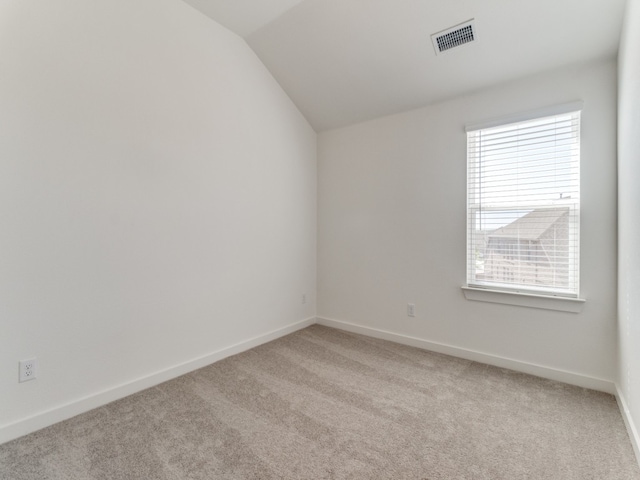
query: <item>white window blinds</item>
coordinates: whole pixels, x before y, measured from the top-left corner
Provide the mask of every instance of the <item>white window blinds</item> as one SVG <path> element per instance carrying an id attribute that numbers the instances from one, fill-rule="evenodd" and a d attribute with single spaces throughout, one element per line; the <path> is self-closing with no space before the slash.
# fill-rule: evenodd
<path id="1" fill-rule="evenodd" d="M 469 286 L 493 289 L 577 297 L 579 292 L 580 111 L 480 129 L 467 129 L 468 151 L 467 280 Z"/>

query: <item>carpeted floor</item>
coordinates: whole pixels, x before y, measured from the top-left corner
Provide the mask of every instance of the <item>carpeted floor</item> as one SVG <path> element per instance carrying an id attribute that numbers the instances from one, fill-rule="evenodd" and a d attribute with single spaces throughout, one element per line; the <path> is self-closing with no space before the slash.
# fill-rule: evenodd
<path id="1" fill-rule="evenodd" d="M 487 479 L 640 480 L 640 473 L 614 396 L 319 326 L 314 326 L 17 440 L 0 446 L 0 478 L 8 480 L 143 479 L 359 479 L 482 480 Z"/>

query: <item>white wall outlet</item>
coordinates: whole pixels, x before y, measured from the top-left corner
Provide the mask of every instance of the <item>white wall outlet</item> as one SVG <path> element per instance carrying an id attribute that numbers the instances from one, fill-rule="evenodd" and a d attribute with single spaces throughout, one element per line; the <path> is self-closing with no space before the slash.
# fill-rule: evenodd
<path id="1" fill-rule="evenodd" d="M 302 304 L 306 304 L 307 302 L 307 296 L 306 294 L 302 294 Z"/>
<path id="2" fill-rule="evenodd" d="M 407 315 L 410 317 L 415 317 L 415 304 L 413 304 L 409 303 L 408 305 L 407 303 Z"/>
<path id="3" fill-rule="evenodd" d="M 19 362 L 19 382 L 24 382 L 35 379 L 37 375 L 37 361 L 36 357 L 31 359 L 25 360 Z"/>

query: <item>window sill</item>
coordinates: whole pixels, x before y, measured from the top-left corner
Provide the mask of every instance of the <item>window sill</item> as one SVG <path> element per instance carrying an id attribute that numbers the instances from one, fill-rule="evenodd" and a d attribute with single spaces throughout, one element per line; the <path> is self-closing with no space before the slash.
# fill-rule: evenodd
<path id="1" fill-rule="evenodd" d="M 546 295 L 540 295 L 525 293 L 511 292 L 462 286 L 462 290 L 467 300 L 513 305 L 534 308 L 568 312 L 573 313 L 580 313 L 585 303 L 585 299 L 561 297 Z"/>

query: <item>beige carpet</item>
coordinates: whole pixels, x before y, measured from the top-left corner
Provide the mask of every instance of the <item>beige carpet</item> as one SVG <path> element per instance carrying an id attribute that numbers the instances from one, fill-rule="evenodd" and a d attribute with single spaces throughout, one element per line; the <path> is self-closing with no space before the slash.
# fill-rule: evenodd
<path id="1" fill-rule="evenodd" d="M 88 479 L 429 479 L 485 479 L 640 480 L 640 472 L 613 396 L 315 325 L 299 332 L 17 440 L 0 446 L 0 476 L 3 480 Z"/>

